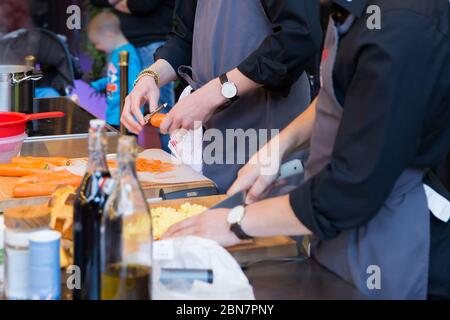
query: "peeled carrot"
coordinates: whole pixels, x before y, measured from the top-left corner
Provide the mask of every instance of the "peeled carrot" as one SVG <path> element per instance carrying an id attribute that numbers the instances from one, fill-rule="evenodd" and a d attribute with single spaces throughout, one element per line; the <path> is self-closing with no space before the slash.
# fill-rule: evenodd
<path id="1" fill-rule="evenodd" d="M 82 178 L 77 176 L 66 170 L 61 170 L 63 171 L 50 172 L 43 174 L 31 175 L 20 178 L 18 182 L 19 184 L 24 183 L 38 183 L 58 180 L 59 179 L 72 178 L 70 177 L 77 178 L 75 177 Z"/>
<path id="2" fill-rule="evenodd" d="M 151 117 L 150 124 L 155 127 L 159 128 L 164 119 L 166 118 L 167 114 L 165 114 L 157 113 Z"/>
<path id="3" fill-rule="evenodd" d="M 72 177 L 62 178 L 61 179 L 53 181 L 38 183 L 20 183 L 15 186 L 13 190 L 13 197 L 19 197 L 17 198 L 26 197 L 47 196 L 52 194 L 58 187 L 64 185 L 68 185 L 79 186 L 81 182 L 82 178 L 77 176 Z"/>
<path id="4" fill-rule="evenodd" d="M 41 174 L 45 174 L 49 172 L 48 165 L 39 163 L 29 164 L 16 164 L 0 164 L 0 176 L 15 177 L 21 177 L 29 175 Z"/>
<path id="5" fill-rule="evenodd" d="M 59 185 L 50 183 L 32 184 L 34 183 L 24 183 L 22 184 L 18 184 L 14 187 L 13 192 L 13 197 L 21 198 L 22 197 L 31 197 L 44 196 L 51 195 L 54 191 Z"/>
<path id="6" fill-rule="evenodd" d="M 12 158 L 11 162 L 14 163 L 48 163 L 57 166 L 66 166 L 70 164 L 70 160 L 68 158 L 62 157 L 35 157 L 27 156 L 25 157 L 16 157 Z"/>

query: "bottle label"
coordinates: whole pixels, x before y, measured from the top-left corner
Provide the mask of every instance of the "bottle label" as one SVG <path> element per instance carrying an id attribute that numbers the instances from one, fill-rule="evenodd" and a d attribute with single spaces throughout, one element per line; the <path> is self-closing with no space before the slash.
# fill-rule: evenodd
<path id="1" fill-rule="evenodd" d="M 102 190 L 107 196 L 111 195 L 114 189 L 115 185 L 115 180 L 112 178 L 102 178 L 100 181 L 100 190 Z"/>

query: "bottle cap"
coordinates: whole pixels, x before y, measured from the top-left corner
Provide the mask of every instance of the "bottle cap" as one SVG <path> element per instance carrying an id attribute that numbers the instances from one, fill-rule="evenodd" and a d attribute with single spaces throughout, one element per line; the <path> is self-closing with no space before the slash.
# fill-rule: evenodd
<path id="1" fill-rule="evenodd" d="M 99 119 L 92 119 L 94 120 L 90 120 L 90 128 L 95 129 L 100 129 L 104 127 L 105 127 L 106 124 L 105 120 Z"/>

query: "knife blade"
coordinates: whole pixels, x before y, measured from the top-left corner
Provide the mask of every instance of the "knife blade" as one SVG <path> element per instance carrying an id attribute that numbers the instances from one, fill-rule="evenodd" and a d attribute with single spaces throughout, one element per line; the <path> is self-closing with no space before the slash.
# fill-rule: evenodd
<path id="1" fill-rule="evenodd" d="M 245 189 L 244 191 L 241 191 L 234 194 L 222 201 L 210 208 L 210 210 L 213 209 L 217 209 L 221 208 L 230 209 L 241 205 L 245 205 L 246 193 Z"/>

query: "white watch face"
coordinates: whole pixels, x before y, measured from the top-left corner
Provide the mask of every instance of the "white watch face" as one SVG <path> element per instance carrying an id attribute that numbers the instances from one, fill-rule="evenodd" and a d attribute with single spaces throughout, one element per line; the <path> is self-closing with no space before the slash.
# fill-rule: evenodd
<path id="1" fill-rule="evenodd" d="M 236 85 L 230 82 L 225 82 L 222 86 L 222 94 L 225 98 L 230 99 L 234 98 L 237 94 L 237 90 Z"/>
<path id="2" fill-rule="evenodd" d="M 240 223 L 244 216 L 245 212 L 245 208 L 243 206 L 239 206 L 234 208 L 229 212 L 228 218 L 227 216 L 227 221 L 229 224 L 233 224 Z"/>

